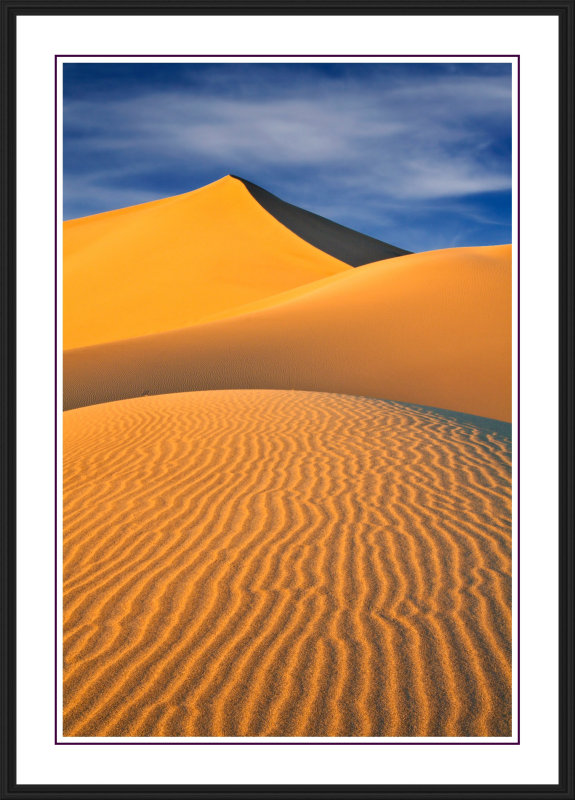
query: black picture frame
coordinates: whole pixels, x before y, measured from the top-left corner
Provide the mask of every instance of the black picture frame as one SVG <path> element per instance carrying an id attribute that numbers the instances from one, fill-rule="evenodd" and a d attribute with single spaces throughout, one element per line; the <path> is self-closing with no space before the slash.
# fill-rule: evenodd
<path id="1" fill-rule="evenodd" d="M 575 798 L 574 767 L 573 623 L 574 583 L 573 539 L 575 532 L 573 507 L 574 479 L 573 375 L 574 309 L 574 155 L 575 0 L 350 0 L 125 0 L 1 0 L 2 98 L 1 319 L 2 373 L 1 435 L 2 677 L 0 797 L 33 800 L 44 798 L 165 798 L 207 798 L 301 800 L 308 798 L 361 799 L 425 798 L 496 799 Z M 560 696 L 559 701 L 559 783 L 551 785 L 430 785 L 416 784 L 394 785 L 180 785 L 23 785 L 16 782 L 16 390 L 16 26 L 19 17 L 29 15 L 195 15 L 205 13 L 216 15 L 469 15 L 556 15 L 559 26 L 560 187 L 559 276 L 560 427 L 558 434 L 560 458 L 559 515 Z"/>

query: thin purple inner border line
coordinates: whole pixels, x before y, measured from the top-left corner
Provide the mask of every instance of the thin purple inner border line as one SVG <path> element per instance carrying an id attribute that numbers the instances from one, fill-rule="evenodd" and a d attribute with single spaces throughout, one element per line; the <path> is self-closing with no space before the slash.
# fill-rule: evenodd
<path id="1" fill-rule="evenodd" d="M 68 746 L 251 746 L 442 746 L 520 746 L 520 483 L 520 54 L 514 54 L 396 54 L 392 56 L 380 54 L 298 54 L 220 54 L 195 55 L 185 54 L 162 54 L 158 55 L 142 54 L 55 54 L 54 59 L 54 162 L 55 166 L 54 179 L 54 308 L 55 312 L 54 361 L 55 388 L 54 392 L 55 434 L 55 481 L 54 526 L 55 530 L 54 563 L 54 744 Z M 517 503 L 517 721 L 517 742 L 349 742 L 263 742 L 259 741 L 241 742 L 109 742 L 62 742 L 58 740 L 58 560 L 58 302 L 58 71 L 58 59 L 63 58 L 196 58 L 331 58 L 517 58 L 517 237 L 515 246 L 517 251 Z"/>

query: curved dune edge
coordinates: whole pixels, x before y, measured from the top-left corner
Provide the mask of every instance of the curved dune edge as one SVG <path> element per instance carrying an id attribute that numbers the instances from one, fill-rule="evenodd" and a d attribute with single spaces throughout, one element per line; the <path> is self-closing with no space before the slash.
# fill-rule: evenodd
<path id="1" fill-rule="evenodd" d="M 126 400 L 67 412 L 64 416 L 64 730 L 65 736 L 511 736 L 511 559 L 510 440 L 486 420 L 450 419 L 435 410 L 357 397 L 287 391 L 225 391 L 175 394 Z"/>
<path id="2" fill-rule="evenodd" d="M 268 300 L 247 313 L 168 333 L 68 351 L 64 355 L 64 409 L 151 394 L 185 391 L 244 388 L 295 389 L 336 392 L 417 403 L 507 421 L 511 420 L 511 246 L 454 249 L 409 255 L 357 268 Z"/>
<path id="3" fill-rule="evenodd" d="M 64 287 L 63 324 L 65 348 L 89 346 L 119 339 L 153 334 L 194 324 L 205 316 L 344 271 L 352 271 L 350 266 L 306 242 L 280 223 L 255 200 L 242 182 L 228 176 L 214 183 L 190 193 L 70 221 L 64 222 Z"/>

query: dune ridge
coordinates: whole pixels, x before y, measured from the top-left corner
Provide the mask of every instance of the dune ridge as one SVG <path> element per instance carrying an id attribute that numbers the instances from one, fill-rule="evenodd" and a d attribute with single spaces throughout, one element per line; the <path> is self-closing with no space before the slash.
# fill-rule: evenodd
<path id="1" fill-rule="evenodd" d="M 316 247 L 354 267 L 381 260 L 407 254 L 409 251 L 381 241 L 282 200 L 263 188 L 243 178 L 231 175 L 243 183 L 258 203 L 280 222 L 300 237 Z"/>
<path id="2" fill-rule="evenodd" d="M 507 421 L 511 420 L 511 246 L 463 248 L 407 255 L 352 269 L 243 306 L 234 316 L 166 333 L 66 351 L 64 355 L 64 409 L 68 409 L 148 394 L 217 389 L 295 389 L 342 393 L 423 404 Z"/>
<path id="3" fill-rule="evenodd" d="M 156 395 L 82 408 L 64 413 L 64 733 L 69 736 L 505 736 L 511 735 L 510 428 L 423 407 L 360 397 L 310 392 L 235 390 Z"/>
<path id="4" fill-rule="evenodd" d="M 64 296 L 63 313 L 64 348 L 82 347 L 120 339 L 157 333 L 194 324 L 207 315 L 271 295 L 352 268 L 299 237 L 279 222 L 258 203 L 241 181 L 228 176 L 209 185 L 188 193 L 122 209 L 64 222 L 63 231 Z"/>

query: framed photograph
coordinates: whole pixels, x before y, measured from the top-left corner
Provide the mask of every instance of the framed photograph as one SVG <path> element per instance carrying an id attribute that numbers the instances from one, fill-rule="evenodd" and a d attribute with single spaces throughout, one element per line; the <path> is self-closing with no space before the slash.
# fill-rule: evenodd
<path id="1" fill-rule="evenodd" d="M 574 798 L 573 771 L 573 0 L 337 3 L 106 2 L 2 0 L 2 304 L 2 522 L 3 569 L 2 798 L 256 798 Z"/>

